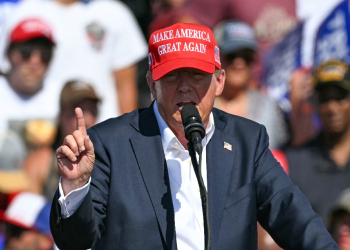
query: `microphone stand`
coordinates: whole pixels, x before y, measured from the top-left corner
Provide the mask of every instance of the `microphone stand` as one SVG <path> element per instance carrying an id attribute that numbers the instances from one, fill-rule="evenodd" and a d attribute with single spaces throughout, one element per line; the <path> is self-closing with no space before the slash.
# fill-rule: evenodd
<path id="1" fill-rule="evenodd" d="M 200 148 L 199 150 L 198 145 L 195 149 L 193 144 L 190 140 L 187 145 L 188 149 L 192 162 L 199 186 L 202 205 L 203 216 L 204 220 L 204 224 L 205 246 L 205 250 L 210 250 L 210 232 L 209 213 L 209 207 L 208 194 L 203 180 L 201 171 L 202 153 L 202 148 L 200 143 Z M 199 164 L 197 161 L 196 152 L 196 150 L 199 156 Z"/>

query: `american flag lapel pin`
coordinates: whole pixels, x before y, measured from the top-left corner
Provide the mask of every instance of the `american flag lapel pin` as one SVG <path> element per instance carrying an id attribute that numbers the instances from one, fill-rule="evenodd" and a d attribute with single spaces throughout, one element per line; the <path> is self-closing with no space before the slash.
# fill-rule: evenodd
<path id="1" fill-rule="evenodd" d="M 227 151 L 232 151 L 232 145 L 226 142 L 224 142 L 224 149 L 229 150 Z"/>

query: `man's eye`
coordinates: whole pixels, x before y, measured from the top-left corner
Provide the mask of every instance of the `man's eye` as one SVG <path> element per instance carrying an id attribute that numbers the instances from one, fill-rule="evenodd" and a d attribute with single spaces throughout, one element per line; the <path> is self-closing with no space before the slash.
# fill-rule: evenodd
<path id="1" fill-rule="evenodd" d="M 174 73 L 170 74 L 166 74 L 163 78 L 166 80 L 173 80 L 177 78 L 178 74 Z"/>
<path id="2" fill-rule="evenodd" d="M 196 79 L 205 77 L 205 74 L 201 72 L 193 72 L 192 75 L 195 79 L 196 77 Z"/>

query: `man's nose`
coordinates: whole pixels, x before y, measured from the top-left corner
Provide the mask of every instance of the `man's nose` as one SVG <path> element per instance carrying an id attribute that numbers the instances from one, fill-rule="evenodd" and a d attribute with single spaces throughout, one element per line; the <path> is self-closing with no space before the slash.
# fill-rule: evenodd
<path id="1" fill-rule="evenodd" d="M 338 111 L 340 106 L 340 102 L 336 100 L 332 99 L 333 100 L 328 101 L 327 106 L 328 110 L 334 112 Z"/>
<path id="2" fill-rule="evenodd" d="M 34 50 L 31 54 L 29 58 L 29 62 L 32 63 L 39 64 L 37 63 L 42 63 L 41 54 L 42 53 L 38 50 Z"/>
<path id="3" fill-rule="evenodd" d="M 189 78 L 185 76 L 182 76 L 180 79 L 180 84 L 179 82 L 178 90 L 182 92 L 187 92 L 191 90 L 192 88 L 192 86 L 191 86 Z"/>

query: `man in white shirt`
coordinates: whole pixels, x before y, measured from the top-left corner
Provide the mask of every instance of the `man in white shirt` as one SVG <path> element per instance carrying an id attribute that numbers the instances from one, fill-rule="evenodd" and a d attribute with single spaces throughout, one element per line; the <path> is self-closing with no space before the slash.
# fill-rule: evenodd
<path id="1" fill-rule="evenodd" d="M 133 110 L 137 107 L 136 68 L 136 63 L 147 56 L 147 45 L 134 17 L 129 9 L 122 2 L 110 0 L 98 0 L 85 3 L 78 0 L 26 0 L 19 5 L 8 20 L 5 30 L 5 34 L 19 22 L 25 18 L 39 18 L 50 24 L 56 44 L 55 54 L 47 77 L 59 82 L 61 89 L 66 81 L 67 82 L 73 79 L 82 79 L 91 83 L 102 101 L 98 120 L 102 121 Z M 3 46 L 4 42 L 0 40 L 0 54 L 4 51 Z M 4 70 L 9 69 L 5 62 L 1 65 Z"/>
<path id="2" fill-rule="evenodd" d="M 200 193 L 190 159 L 180 111 L 187 105 L 196 105 L 207 132 L 202 141 L 203 151 L 202 172 L 205 185 L 208 191 L 211 238 L 210 249 L 257 249 L 257 220 L 284 249 L 338 249 L 305 197 L 291 182 L 268 148 L 268 137 L 263 126 L 254 122 L 213 109 L 214 100 L 223 90 L 226 72 L 221 69 L 219 51 L 211 30 L 205 26 L 180 23 L 155 32 L 151 36 L 149 43 L 149 69 L 147 80 L 155 102 L 147 109 L 140 110 L 106 121 L 86 130 L 81 108 L 76 109 L 78 129 L 66 137 L 64 143 L 57 151 L 58 164 L 61 175 L 60 185 L 53 200 L 50 223 L 55 242 L 62 249 L 145 249 L 204 250 L 204 229 Z"/>
<path id="3" fill-rule="evenodd" d="M 9 35 L 6 53 L 11 65 L 10 71 L 6 74 L 0 76 L 0 125 L 0 130 L 6 130 L 10 128 L 10 122 L 18 122 L 36 119 L 43 119 L 53 121 L 56 117 L 58 113 L 58 107 L 59 95 L 57 83 L 45 79 L 45 75 L 48 69 L 51 59 L 54 47 L 54 43 L 50 28 L 42 20 L 36 19 L 26 19 L 16 25 Z"/>

